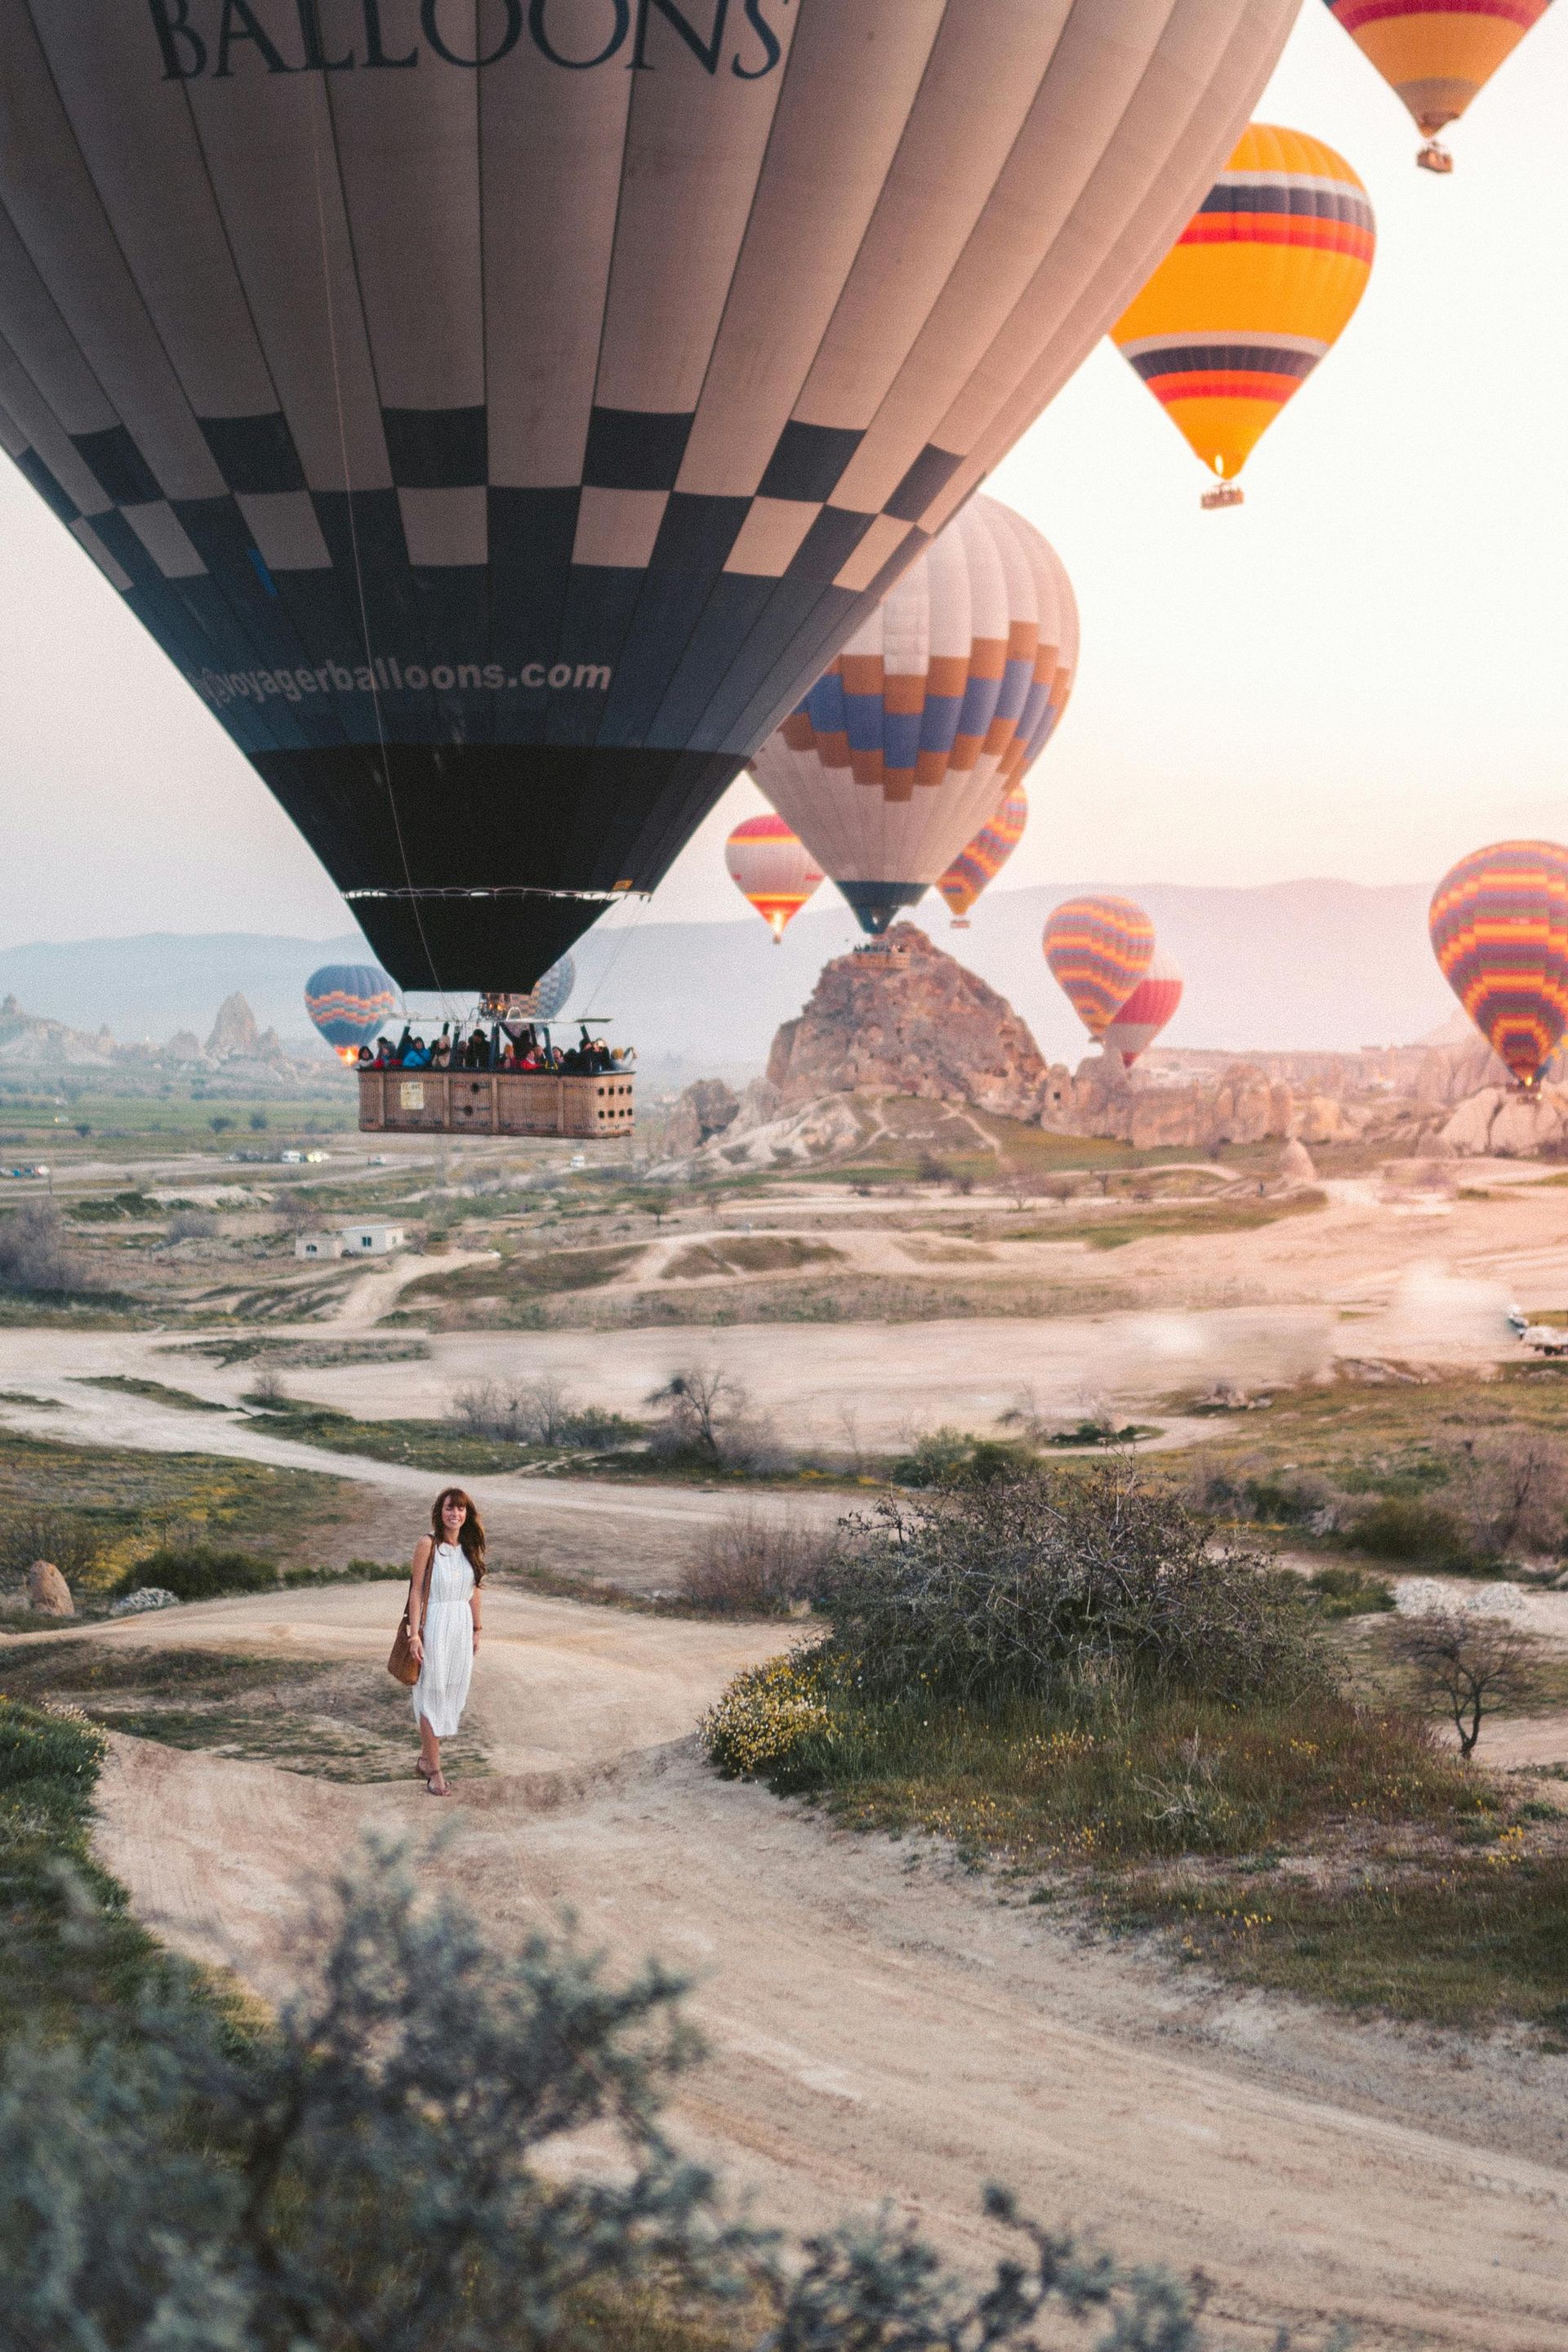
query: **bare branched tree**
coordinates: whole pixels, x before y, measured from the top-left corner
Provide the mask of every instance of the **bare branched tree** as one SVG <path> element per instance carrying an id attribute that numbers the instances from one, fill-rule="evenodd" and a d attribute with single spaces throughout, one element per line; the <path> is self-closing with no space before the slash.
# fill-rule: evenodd
<path id="1" fill-rule="evenodd" d="M 1568 1447 L 1556 1436 L 1545 1431 L 1505 1430 L 1469 1435 L 1460 1442 L 1454 1463 L 1454 1478 L 1473 1549 L 1483 1558 L 1510 1558 L 1521 1551 L 1560 1554 L 1568 1537 Z"/>
<path id="2" fill-rule="evenodd" d="M 1473 1756 L 1485 1717 L 1529 1697 L 1538 1682 L 1538 1645 L 1531 1634 L 1507 1618 L 1464 1608 L 1432 1612 L 1399 1620 L 1393 1633 L 1395 1654 L 1413 1670 L 1424 1702 L 1447 1713 L 1455 1725 L 1463 1758 Z"/>

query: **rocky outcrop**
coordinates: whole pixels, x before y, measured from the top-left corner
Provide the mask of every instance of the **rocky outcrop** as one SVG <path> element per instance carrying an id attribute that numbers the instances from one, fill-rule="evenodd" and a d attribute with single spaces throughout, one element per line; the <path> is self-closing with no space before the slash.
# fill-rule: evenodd
<path id="1" fill-rule="evenodd" d="M 41 1559 L 32 1563 L 27 1572 L 27 1591 L 29 1605 L 37 1612 L 58 1617 L 75 1616 L 75 1607 L 68 1582 L 61 1571 L 52 1563 Z"/>
<path id="2" fill-rule="evenodd" d="M 207 1057 L 216 1061 L 237 1058 L 258 1059 L 261 1039 L 254 1015 L 243 993 L 237 992 L 225 1000 L 218 1012 L 205 1048 Z"/>
<path id="3" fill-rule="evenodd" d="M 670 1159 L 684 1159 L 731 1128 L 742 1109 L 741 1100 L 724 1082 L 718 1080 L 698 1080 L 686 1087 L 674 1107 L 664 1138 L 665 1151 Z"/>
<path id="4" fill-rule="evenodd" d="M 1495 1086 L 1485 1087 L 1460 1105 L 1442 1129 L 1441 1143 L 1458 1156 L 1532 1157 L 1561 1148 L 1568 1135 L 1568 1091 L 1547 1083 L 1528 1096 L 1516 1089 Z"/>
<path id="5" fill-rule="evenodd" d="M 766 1073 L 783 1109 L 831 1095 L 882 1091 L 968 1106 L 996 1116 L 1034 1122 L 1047 1108 L 1052 1076 L 1026 1024 L 1000 995 L 910 923 L 899 923 L 881 943 L 827 963 L 802 1015 L 777 1031 Z"/>
<path id="6" fill-rule="evenodd" d="M 1088 1058 L 1062 1089 L 1054 1071 L 1043 1123 L 1056 1130 L 1129 1142 L 1140 1150 L 1172 1148 L 1208 1150 L 1220 1144 L 1254 1144 L 1275 1137 L 1319 1145 L 1354 1135 L 1365 1125 L 1367 1113 L 1323 1094 L 1300 1095 L 1254 1063 L 1238 1062 L 1222 1068 L 1211 1081 L 1152 1084 L 1135 1072 L 1130 1077 L 1117 1060 L 1096 1055 Z"/>
<path id="7" fill-rule="evenodd" d="M 1300 1139 L 1292 1139 L 1284 1145 L 1279 1160 L 1279 1175 L 1288 1184 L 1313 1184 L 1316 1181 L 1316 1169 L 1310 1153 Z"/>

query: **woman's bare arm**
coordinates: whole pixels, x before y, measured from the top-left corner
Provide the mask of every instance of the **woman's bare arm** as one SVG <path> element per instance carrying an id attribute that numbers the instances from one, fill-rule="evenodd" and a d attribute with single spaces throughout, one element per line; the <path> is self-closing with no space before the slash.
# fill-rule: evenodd
<path id="1" fill-rule="evenodd" d="M 422 1656 L 423 1645 L 422 1634 L 431 1566 L 435 1548 L 433 1537 L 422 1536 L 416 1545 L 412 1566 L 407 1615 L 412 1644 L 416 1657 Z"/>

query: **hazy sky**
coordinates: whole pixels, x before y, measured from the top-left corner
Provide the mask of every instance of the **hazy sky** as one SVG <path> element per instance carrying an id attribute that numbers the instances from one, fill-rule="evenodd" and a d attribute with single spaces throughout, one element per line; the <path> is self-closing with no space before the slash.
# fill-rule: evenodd
<path id="1" fill-rule="evenodd" d="M 1083 654 L 1075 705 L 1032 780 L 1033 823 L 1005 880 L 1240 883 L 1311 876 L 1428 882 L 1466 848 L 1520 831 L 1568 836 L 1568 190 L 1561 129 L 1568 86 L 1568 7 L 1551 10 L 1452 137 L 1458 170 L 1447 183 L 1413 168 L 1417 137 L 1402 108 L 1318 0 L 1309 1 L 1258 116 L 1314 132 L 1342 151 L 1370 188 L 1380 240 L 1369 292 L 1340 344 L 1268 435 L 1247 468 L 1246 508 L 1203 515 L 1201 469 L 1150 394 L 1109 345 L 1099 350 L 988 485 L 1047 531 L 1067 562 L 1082 608 Z M 343 904 L 262 785 L 66 532 L 9 466 L 0 462 L 0 797 L 7 868 L 0 945 L 156 929 L 339 932 Z M 761 802 L 742 783 L 689 846 L 642 919 L 731 916 L 740 907 L 720 861 L 723 834 Z"/>

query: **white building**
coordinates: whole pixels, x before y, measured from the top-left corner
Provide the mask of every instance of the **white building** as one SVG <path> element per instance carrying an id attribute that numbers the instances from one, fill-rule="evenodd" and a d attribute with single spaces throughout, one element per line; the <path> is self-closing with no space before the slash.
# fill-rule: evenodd
<path id="1" fill-rule="evenodd" d="M 405 1246 L 405 1229 L 392 1225 L 364 1225 L 344 1228 L 340 1237 L 342 1254 L 351 1255 L 377 1255 L 393 1254 Z"/>
<path id="2" fill-rule="evenodd" d="M 338 1233 L 302 1233 L 296 1239 L 296 1256 L 302 1259 L 335 1259 L 344 1255 L 345 1244 L 343 1235 Z"/>

